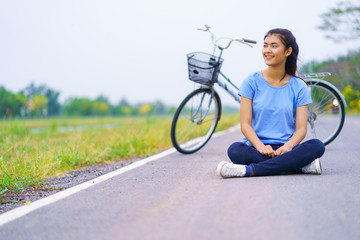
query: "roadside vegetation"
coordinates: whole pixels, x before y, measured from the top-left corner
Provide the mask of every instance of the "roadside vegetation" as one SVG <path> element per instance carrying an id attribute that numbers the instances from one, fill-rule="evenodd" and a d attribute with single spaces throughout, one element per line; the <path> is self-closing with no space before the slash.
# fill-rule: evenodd
<path id="1" fill-rule="evenodd" d="M 21 191 L 24 187 L 35 184 L 49 177 L 90 165 L 99 164 L 111 161 L 149 156 L 172 147 L 170 136 L 170 127 L 173 116 L 153 116 L 149 117 L 135 117 L 117 118 L 113 117 L 101 118 L 58 118 L 23 120 L 0 120 L 0 193 Z M 217 129 L 219 131 L 239 123 L 239 114 L 223 115 Z M 72 128 L 76 126 L 81 128 Z"/>

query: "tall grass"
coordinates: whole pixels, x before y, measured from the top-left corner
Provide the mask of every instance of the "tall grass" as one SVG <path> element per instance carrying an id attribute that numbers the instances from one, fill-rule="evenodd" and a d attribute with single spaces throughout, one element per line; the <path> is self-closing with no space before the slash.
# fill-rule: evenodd
<path id="1" fill-rule="evenodd" d="M 80 167 L 117 160 L 149 156 L 168 148 L 172 147 L 170 137 L 171 117 L 153 117 L 145 118 L 138 117 L 134 118 L 88 118 L 68 119 L 64 118 L 41 120 L 18 120 L 0 121 L 0 193 L 18 190 L 55 175 L 74 170 Z M 239 122 L 239 115 L 224 115 L 219 123 L 217 130 L 222 130 Z M 80 125 L 92 125 L 96 127 L 80 131 L 58 132 L 58 126 L 78 126 Z M 100 126 L 109 123 L 115 123 L 110 130 Z M 33 127 L 45 129 L 37 133 L 30 131 Z"/>

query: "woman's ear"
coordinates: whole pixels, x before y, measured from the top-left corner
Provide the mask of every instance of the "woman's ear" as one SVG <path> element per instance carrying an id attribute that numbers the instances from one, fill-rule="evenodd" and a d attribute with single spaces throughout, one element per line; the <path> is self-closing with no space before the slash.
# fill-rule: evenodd
<path id="1" fill-rule="evenodd" d="M 289 47 L 285 52 L 286 57 L 289 57 L 287 56 L 291 55 L 292 51 L 293 51 L 292 47 Z"/>

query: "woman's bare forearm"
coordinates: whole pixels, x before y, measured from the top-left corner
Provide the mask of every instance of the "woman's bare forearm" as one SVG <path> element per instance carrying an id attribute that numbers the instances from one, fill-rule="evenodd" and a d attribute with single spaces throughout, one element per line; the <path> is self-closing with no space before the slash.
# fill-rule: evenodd
<path id="1" fill-rule="evenodd" d="M 297 145 L 305 138 L 306 134 L 306 126 L 305 128 L 297 129 L 294 133 L 293 135 L 285 144 L 291 147 L 291 149 L 295 147 Z"/>
<path id="2" fill-rule="evenodd" d="M 250 143 L 256 148 L 257 148 L 264 145 L 260 140 L 254 130 L 250 125 L 246 123 L 242 123 L 241 126 L 241 130 L 243 134 Z"/>
<path id="3" fill-rule="evenodd" d="M 301 106 L 296 108 L 296 127 L 295 131 L 293 135 L 286 144 L 290 146 L 292 148 L 299 144 L 305 137 L 307 132 L 307 121 L 308 115 L 307 110 L 307 106 L 305 105 L 306 106 Z"/>

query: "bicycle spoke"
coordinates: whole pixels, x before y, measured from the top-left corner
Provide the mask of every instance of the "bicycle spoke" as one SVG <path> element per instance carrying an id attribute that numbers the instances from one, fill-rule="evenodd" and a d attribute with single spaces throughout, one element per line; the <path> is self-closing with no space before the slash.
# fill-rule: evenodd
<path id="1" fill-rule="evenodd" d="M 188 95 L 188 99 L 185 99 L 174 117 L 177 118 L 176 124 L 172 128 L 172 140 L 175 147 L 181 152 L 188 153 L 196 151 L 202 147 L 209 139 L 217 124 L 219 116 L 219 101 L 211 93 L 208 89 L 199 89 Z"/>
<path id="2" fill-rule="evenodd" d="M 189 135 L 191 134 L 193 129 L 195 126 L 194 125 L 190 125 L 190 129 L 191 127 L 190 131 L 188 131 L 186 135 L 183 137 L 182 137 L 181 141 L 178 142 L 182 143 L 186 141 L 183 140 L 187 140 Z"/>
<path id="3" fill-rule="evenodd" d="M 309 119 L 308 128 L 306 139 L 312 138 L 316 138 L 322 140 L 326 144 L 332 141 L 339 133 L 342 127 L 344 119 L 344 107 L 340 99 L 333 88 L 325 83 L 319 82 L 312 82 L 311 88 L 311 92 L 313 103 L 308 106 L 309 110 L 311 119 Z M 339 104 L 335 106 L 334 103 L 335 99 Z"/>

